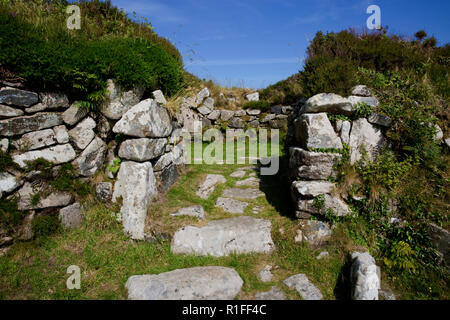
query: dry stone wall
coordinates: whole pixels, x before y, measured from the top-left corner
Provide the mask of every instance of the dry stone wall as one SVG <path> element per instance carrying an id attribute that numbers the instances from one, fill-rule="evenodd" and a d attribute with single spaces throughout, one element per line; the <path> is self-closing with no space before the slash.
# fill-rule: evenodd
<path id="1" fill-rule="evenodd" d="M 18 209 L 30 212 L 19 227 L 15 230 L 7 232 L 0 227 L 0 246 L 10 245 L 16 239 L 27 240 L 33 237 L 31 228 L 32 220 L 42 214 L 51 212 L 59 215 L 62 224 L 70 228 L 79 227 L 83 219 L 83 209 L 77 201 L 77 196 L 72 192 L 53 191 L 49 186 L 50 178 L 55 177 L 63 164 L 71 164 L 77 177 L 91 183 L 91 178 L 105 170 L 105 181 L 96 184 L 96 196 L 102 201 L 115 201 L 121 197 L 121 212 L 120 216 L 125 232 L 135 239 L 144 239 L 144 226 L 147 209 L 150 202 L 157 194 L 168 190 L 171 185 L 175 183 L 184 164 L 184 148 L 182 142 L 182 129 L 183 123 L 181 115 L 171 116 L 165 106 L 166 101 L 161 91 L 155 91 L 152 98 L 143 100 L 144 90 L 137 88 L 126 91 L 110 79 L 107 85 L 107 99 L 101 106 L 99 112 L 92 112 L 80 106 L 76 101 L 71 101 L 64 93 L 31 92 L 13 84 L 0 88 L 0 145 L 3 153 L 2 157 L 10 157 L 15 166 L 9 166 L 0 173 L 0 194 L 3 199 L 17 198 Z M 49 181 L 43 180 L 42 172 L 28 170 L 30 164 L 43 159 L 51 164 Z M 119 166 L 119 157 L 121 161 L 120 170 L 110 170 L 112 166 Z"/>

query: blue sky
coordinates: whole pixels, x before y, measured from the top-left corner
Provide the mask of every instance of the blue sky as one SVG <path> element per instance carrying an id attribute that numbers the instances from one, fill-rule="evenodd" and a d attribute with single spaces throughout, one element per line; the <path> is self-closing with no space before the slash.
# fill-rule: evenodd
<path id="1" fill-rule="evenodd" d="M 366 10 L 369 5 L 376 4 L 381 8 L 381 22 L 383 26 L 389 26 L 389 32 L 411 37 L 418 29 L 425 29 L 429 35 L 434 35 L 441 45 L 450 42 L 450 0 L 378 0 L 210 0 L 111 0 L 114 5 L 138 16 L 148 18 L 159 35 L 169 38 L 182 53 L 186 69 L 199 77 L 213 80 L 228 87 L 233 85 L 257 88 L 265 87 L 298 72 L 302 67 L 308 42 L 312 39 L 317 31 L 338 31 L 351 28 L 365 29 L 367 17 Z"/>

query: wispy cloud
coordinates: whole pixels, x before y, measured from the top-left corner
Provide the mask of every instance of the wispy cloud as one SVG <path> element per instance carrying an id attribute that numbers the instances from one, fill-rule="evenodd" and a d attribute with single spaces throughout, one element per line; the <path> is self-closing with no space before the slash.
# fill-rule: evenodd
<path id="1" fill-rule="evenodd" d="M 248 59 L 234 59 L 212 60 L 198 61 L 194 61 L 187 66 L 225 66 L 248 65 L 262 65 L 285 64 L 296 64 L 300 63 L 302 59 L 298 57 L 281 57 L 279 58 L 270 58 Z"/>

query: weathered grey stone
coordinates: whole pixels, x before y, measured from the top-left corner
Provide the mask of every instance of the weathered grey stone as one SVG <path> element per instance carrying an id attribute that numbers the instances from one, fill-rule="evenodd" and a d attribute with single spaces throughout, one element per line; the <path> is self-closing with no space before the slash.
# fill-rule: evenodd
<path id="1" fill-rule="evenodd" d="M 113 201 L 115 202 L 120 196 L 122 199 L 122 206 L 120 212 L 124 231 L 130 235 L 132 239 L 144 240 L 144 232 L 147 210 L 151 200 L 157 195 L 157 191 L 156 182 L 151 163 L 149 162 L 139 163 L 127 161 L 122 163 L 114 186 Z"/>
<path id="2" fill-rule="evenodd" d="M 337 196 L 333 196 L 328 194 L 324 194 L 324 200 L 323 205 L 319 210 L 314 204 L 314 200 L 310 199 L 301 199 L 301 198 L 296 201 L 297 207 L 299 211 L 311 214 L 319 215 L 323 215 L 327 214 L 330 209 L 331 209 L 334 215 L 339 217 L 344 216 L 350 213 L 350 209 L 344 201 Z"/>
<path id="3" fill-rule="evenodd" d="M 233 199 L 229 198 L 223 198 L 219 197 L 216 202 L 215 206 L 222 209 L 226 212 L 234 214 L 243 214 L 245 209 L 248 205 L 248 203 Z"/>
<path id="4" fill-rule="evenodd" d="M 43 111 L 47 109 L 47 105 L 46 105 L 42 103 L 38 103 L 28 108 L 25 108 L 25 112 L 30 114 L 33 113 L 39 112 Z"/>
<path id="5" fill-rule="evenodd" d="M 111 200 L 112 196 L 112 188 L 113 190 L 112 183 L 110 182 L 101 182 L 96 185 L 96 189 L 95 194 L 97 199 L 102 202 L 106 202 Z"/>
<path id="6" fill-rule="evenodd" d="M 211 127 L 212 125 L 212 123 L 208 118 L 204 117 L 202 119 L 202 129 L 204 130 Z"/>
<path id="7" fill-rule="evenodd" d="M 128 299 L 133 300 L 230 300 L 234 299 L 242 287 L 243 281 L 235 270 L 230 268 L 210 266 L 208 267 L 197 267 L 186 269 L 180 269 L 156 275 L 149 275 L 133 276 L 129 278 L 125 285 L 128 291 Z"/>
<path id="8" fill-rule="evenodd" d="M 29 132 L 36 131 L 56 126 L 62 124 L 62 117 L 60 113 L 39 113 L 29 116 L 23 116 L 2 120 L 0 120 L 0 136 L 13 136 L 23 134 Z"/>
<path id="9" fill-rule="evenodd" d="M 179 175 L 176 164 L 172 164 L 164 169 L 160 172 L 156 172 L 155 175 L 158 181 L 158 191 L 162 193 L 165 193 L 177 180 L 179 176 Z"/>
<path id="10" fill-rule="evenodd" d="M 269 291 L 265 292 L 260 292 L 256 294 L 255 293 L 254 300 L 285 300 L 285 294 L 281 290 L 276 287 L 272 287 Z"/>
<path id="11" fill-rule="evenodd" d="M 228 125 L 229 127 L 239 129 L 243 129 L 245 126 L 243 120 L 237 117 L 235 117 L 230 120 L 229 119 Z"/>
<path id="12" fill-rule="evenodd" d="M 99 137 L 105 140 L 106 139 L 107 139 L 110 133 L 112 128 L 110 123 L 108 119 L 104 116 L 101 114 L 100 114 L 97 119 L 97 127 L 96 131 L 98 132 Z"/>
<path id="13" fill-rule="evenodd" d="M 233 178 L 242 178 L 246 175 L 246 171 L 241 170 L 237 170 L 239 171 L 236 171 L 230 174 L 230 177 Z"/>
<path id="14" fill-rule="evenodd" d="M 82 119 L 88 114 L 88 110 L 89 109 L 80 107 L 79 103 L 75 101 L 62 115 L 63 122 L 70 126 L 74 125 L 80 121 Z"/>
<path id="15" fill-rule="evenodd" d="M 59 210 L 59 218 L 61 222 L 61 223 L 65 228 L 72 229 L 76 229 L 81 227 L 82 225 L 84 216 L 82 212 L 81 207 L 79 203 L 75 203 L 71 205 L 66 207 Z"/>
<path id="16" fill-rule="evenodd" d="M 20 187 L 24 183 L 19 178 L 7 172 L 0 172 L 0 199 L 4 193 L 10 193 Z"/>
<path id="17" fill-rule="evenodd" d="M 261 183 L 261 180 L 258 178 L 253 177 L 249 177 L 249 178 L 239 181 L 236 182 L 236 186 L 246 186 L 255 187 L 259 187 Z"/>
<path id="18" fill-rule="evenodd" d="M 374 113 L 373 113 L 367 118 L 368 120 L 368 122 L 374 124 L 379 125 L 385 127 L 390 127 L 392 123 L 392 121 L 389 117 L 381 115 Z"/>
<path id="19" fill-rule="evenodd" d="M 282 113 L 283 115 L 287 115 L 291 113 L 294 110 L 293 107 L 289 106 L 282 106 Z"/>
<path id="20" fill-rule="evenodd" d="M 9 145 L 9 140 L 6 138 L 2 138 L 4 139 L 0 139 L 0 150 L 5 153 L 8 151 Z"/>
<path id="21" fill-rule="evenodd" d="M 310 152 L 300 148 L 290 147 L 290 158 L 289 165 L 292 170 L 295 177 L 305 180 L 325 180 L 331 177 L 335 177 L 336 173 L 333 166 L 341 159 L 342 155 L 335 153 Z"/>
<path id="22" fill-rule="evenodd" d="M 363 85 L 358 85 L 353 88 L 352 89 L 352 95 L 357 96 L 368 97 L 372 96 L 372 92 L 371 91 L 367 86 Z"/>
<path id="23" fill-rule="evenodd" d="M 60 125 L 53 128 L 53 129 L 55 136 L 56 141 L 60 144 L 64 144 L 69 142 L 69 134 L 66 127 L 64 125 Z"/>
<path id="24" fill-rule="evenodd" d="M 24 113 L 22 110 L 10 107 L 10 106 L 0 104 L 0 118 L 7 118 L 19 116 L 23 115 Z"/>
<path id="25" fill-rule="evenodd" d="M 319 289 L 313 285 L 305 274 L 298 274 L 290 277 L 284 280 L 283 283 L 290 288 L 295 288 L 296 290 L 301 296 L 305 300 L 322 300 L 323 297 Z"/>
<path id="26" fill-rule="evenodd" d="M 450 269 L 450 232 L 447 230 L 435 224 L 431 223 L 430 226 L 430 236 L 433 243 L 442 257 L 442 259 L 447 268 Z"/>
<path id="27" fill-rule="evenodd" d="M 380 153 L 385 144 L 385 139 L 380 129 L 375 127 L 369 123 L 366 119 L 362 118 L 353 122 L 350 138 L 349 146 L 350 148 L 350 163 L 354 164 L 359 161 L 362 157 L 363 150 L 367 151 L 367 156 L 369 161 L 375 161 L 377 157 Z"/>
<path id="28" fill-rule="evenodd" d="M 319 260 L 324 259 L 324 258 L 329 256 L 329 255 L 328 251 L 323 251 L 315 258 Z"/>
<path id="29" fill-rule="evenodd" d="M 23 220 L 17 231 L 17 236 L 16 234 L 17 239 L 23 241 L 27 241 L 32 239 L 34 235 L 32 224 L 35 216 L 35 211 L 31 211 Z"/>
<path id="30" fill-rule="evenodd" d="M 54 192 L 47 196 L 43 191 L 45 189 L 41 186 L 37 186 L 33 187 L 29 182 L 26 182 L 22 188 L 17 192 L 18 197 L 19 195 L 18 208 L 20 210 L 31 210 L 48 208 L 53 207 L 61 207 L 69 205 L 73 201 L 73 197 L 70 193 L 66 192 Z M 41 195 L 37 203 L 33 203 L 32 197 L 37 194 Z"/>
<path id="31" fill-rule="evenodd" d="M 275 119 L 276 117 L 276 115 L 272 113 L 271 114 L 267 114 L 261 121 L 262 123 L 266 123 L 270 121 Z"/>
<path id="32" fill-rule="evenodd" d="M 353 107 L 353 109 L 357 108 L 361 103 L 364 103 L 372 107 L 377 107 L 379 104 L 378 100 L 374 97 L 365 97 L 353 96 L 349 96 L 348 99 L 349 100 Z"/>
<path id="33" fill-rule="evenodd" d="M 96 128 L 96 123 L 90 116 L 78 124 L 76 127 L 69 131 L 70 140 L 74 142 L 77 148 L 84 150 L 95 137 L 95 132 L 92 130 Z"/>
<path id="34" fill-rule="evenodd" d="M 258 120 L 256 119 L 254 120 L 249 122 L 248 125 L 249 127 L 254 128 L 258 128 L 260 124 Z"/>
<path id="35" fill-rule="evenodd" d="M 121 87 L 112 80 L 108 80 L 107 85 L 107 90 L 108 94 L 106 98 L 106 102 L 101 105 L 100 110 L 106 117 L 113 120 L 117 120 L 121 118 L 124 114 L 139 102 L 143 95 L 144 91 L 142 88 L 135 88 L 132 90 L 124 92 Z"/>
<path id="36" fill-rule="evenodd" d="M 217 110 L 213 110 L 212 112 L 208 114 L 207 118 L 210 120 L 215 121 L 219 119 L 221 115 L 221 111 Z"/>
<path id="37" fill-rule="evenodd" d="M 38 149 L 44 147 L 53 145 L 57 143 L 54 132 L 52 129 L 47 129 L 39 131 L 32 132 L 25 134 L 19 139 L 11 143 L 19 150 L 25 150 L 25 151 Z"/>
<path id="38" fill-rule="evenodd" d="M 210 96 L 210 92 L 209 92 L 208 88 L 204 87 L 197 95 L 196 98 L 196 102 L 197 106 L 201 104 L 205 98 L 206 98 Z"/>
<path id="39" fill-rule="evenodd" d="M 214 192 L 215 186 L 219 184 L 225 183 L 226 181 L 225 177 L 222 175 L 212 174 L 208 174 L 196 193 L 197 196 L 203 199 L 208 199 L 210 195 Z"/>
<path id="40" fill-rule="evenodd" d="M 229 197 L 241 199 L 255 199 L 264 195 L 260 190 L 256 189 L 246 188 L 248 189 L 235 188 L 231 188 L 229 189 L 225 189 L 222 196 L 225 197 Z"/>
<path id="41" fill-rule="evenodd" d="M 248 115 L 253 116 L 257 116 L 261 114 L 261 110 L 257 109 L 248 109 L 246 110 Z"/>
<path id="42" fill-rule="evenodd" d="M 246 116 L 246 111 L 244 110 L 238 110 L 234 112 L 234 116 L 237 117 L 241 117 Z"/>
<path id="43" fill-rule="evenodd" d="M 314 96 L 307 100 L 303 106 L 300 112 L 301 114 L 306 113 L 319 113 L 324 112 L 336 114 L 341 114 L 350 115 L 353 111 L 352 104 L 349 100 L 338 95 L 333 93 L 322 93 Z"/>
<path id="44" fill-rule="evenodd" d="M 1 89 L 0 90 L 0 104 L 4 104 L 17 106 L 22 107 L 28 107 L 37 103 L 38 101 L 38 96 L 36 93 L 18 89 L 10 87 L 6 87 Z"/>
<path id="45" fill-rule="evenodd" d="M 107 145 L 103 140 L 96 136 L 95 138 L 85 149 L 78 158 L 75 159 L 72 163 L 73 166 L 82 176 L 89 177 L 93 176 L 103 165 L 107 149 Z"/>
<path id="46" fill-rule="evenodd" d="M 316 114 L 304 114 L 295 120 L 296 136 L 297 141 L 306 149 L 314 149 L 318 148 L 323 149 L 342 149 L 343 147 L 341 141 L 334 131 L 333 127 L 327 117 L 326 113 L 320 113 Z"/>
<path id="47" fill-rule="evenodd" d="M 153 169 L 156 173 L 156 171 L 160 171 L 167 167 L 171 164 L 173 163 L 178 165 L 179 164 L 183 164 L 184 162 L 184 155 L 185 157 L 184 148 L 184 143 L 180 143 L 174 147 L 172 151 L 163 155 L 158 159 L 154 165 Z"/>
<path id="48" fill-rule="evenodd" d="M 352 255 L 353 263 L 351 267 L 352 295 L 352 300 L 378 300 L 378 291 L 380 288 L 380 277 L 378 273 L 374 258 L 367 252 L 361 253 L 355 251 Z"/>
<path id="49" fill-rule="evenodd" d="M 124 159 L 142 162 L 157 158 L 163 154 L 168 140 L 164 138 L 158 139 L 139 138 L 141 139 L 132 139 L 124 141 L 121 145 L 119 149 L 119 157 Z"/>
<path id="50" fill-rule="evenodd" d="M 295 239 L 296 242 L 306 242 L 312 247 L 319 247 L 326 244 L 332 235 L 332 231 L 330 225 L 327 223 L 315 220 L 300 220 L 299 225 Z"/>
<path id="51" fill-rule="evenodd" d="M 260 253 L 269 253 L 273 250 L 274 246 L 271 236 L 271 221 L 244 216 L 234 218 L 212 221 L 205 226 L 200 228 L 191 226 L 187 226 L 178 230 L 175 234 L 172 241 L 171 251 L 176 254 L 192 254 L 204 256 L 212 255 L 216 257 L 223 256 L 227 256 L 233 253 L 239 254 Z"/>
<path id="52" fill-rule="evenodd" d="M 190 133 L 201 133 L 202 131 L 202 123 L 200 118 L 199 115 L 189 108 L 187 107 L 183 107 L 182 105 L 181 109 L 184 125 L 184 130 Z"/>
<path id="53" fill-rule="evenodd" d="M 340 137 L 342 141 L 342 143 L 349 145 L 350 141 L 351 123 L 350 121 L 344 121 L 343 120 L 342 125 L 340 132 Z"/>
<path id="54" fill-rule="evenodd" d="M 152 92 L 153 96 L 157 103 L 164 105 L 166 105 L 167 102 L 162 91 L 161 90 L 157 90 Z"/>
<path id="55" fill-rule="evenodd" d="M 61 93 L 40 93 L 39 96 L 41 102 L 45 107 L 45 109 L 49 109 L 68 108 L 69 106 L 69 102 L 68 98 L 65 94 Z"/>
<path id="56" fill-rule="evenodd" d="M 277 118 L 269 121 L 269 126 L 274 129 L 281 129 L 287 126 L 287 118 L 283 119 L 281 118 Z"/>
<path id="57" fill-rule="evenodd" d="M 450 148 L 450 137 L 449 137 L 445 139 L 445 144 L 448 145 L 446 146 Z"/>
<path id="58" fill-rule="evenodd" d="M 198 218 L 203 220 L 204 218 L 205 220 L 205 212 L 203 207 L 199 205 L 195 205 L 188 207 L 179 209 L 177 212 L 170 214 L 172 216 L 189 216 Z"/>
<path id="59" fill-rule="evenodd" d="M 245 96 L 248 101 L 259 101 L 259 93 L 257 92 L 252 93 L 248 94 Z"/>
<path id="60" fill-rule="evenodd" d="M 333 191 L 335 187 L 334 183 L 326 181 L 294 181 L 292 184 L 293 189 L 299 194 L 304 197 L 310 197 L 308 198 L 316 197 L 323 194 L 329 194 Z"/>
<path id="61" fill-rule="evenodd" d="M 63 145 L 58 145 L 54 146 L 44 149 L 26 152 L 22 154 L 14 155 L 12 158 L 14 162 L 18 164 L 21 168 L 25 168 L 28 161 L 33 161 L 39 158 L 42 158 L 56 165 L 72 161 L 76 156 L 75 152 L 70 144 L 65 144 Z"/>
<path id="62" fill-rule="evenodd" d="M 273 277 L 273 274 L 271 273 L 272 267 L 271 265 L 266 265 L 262 271 L 258 274 L 258 279 L 262 282 L 268 282 L 272 281 Z"/>
<path id="63" fill-rule="evenodd" d="M 221 120 L 223 121 L 227 121 L 231 119 L 234 115 L 234 111 L 230 110 L 222 110 L 220 111 L 221 113 Z"/>
<path id="64" fill-rule="evenodd" d="M 379 290 L 379 296 L 383 298 L 385 300 L 396 300 L 395 294 L 389 289 L 385 289 L 383 290 Z"/>
<path id="65" fill-rule="evenodd" d="M 157 104 L 155 100 L 147 99 L 136 105 L 126 112 L 113 128 L 113 132 L 141 138 L 149 137 L 148 138 L 168 137 L 172 131 L 172 126 L 170 116 L 165 108 Z"/>
<path id="66" fill-rule="evenodd" d="M 199 113 L 205 116 L 209 115 L 212 111 L 212 110 L 203 105 L 201 106 L 197 109 Z"/>

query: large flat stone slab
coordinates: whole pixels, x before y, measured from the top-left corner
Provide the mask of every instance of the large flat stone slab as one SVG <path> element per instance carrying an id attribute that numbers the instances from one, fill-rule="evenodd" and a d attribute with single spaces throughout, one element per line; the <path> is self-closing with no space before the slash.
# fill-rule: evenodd
<path id="1" fill-rule="evenodd" d="M 276 287 L 272 287 L 269 291 L 256 293 L 254 297 L 254 300 L 285 300 L 285 294 L 280 289 Z"/>
<path id="2" fill-rule="evenodd" d="M 200 186 L 198 191 L 197 191 L 196 195 L 203 199 L 208 199 L 211 194 L 215 189 L 215 186 L 219 184 L 225 183 L 226 181 L 225 177 L 222 175 L 212 174 L 208 174 L 203 182 Z"/>
<path id="3" fill-rule="evenodd" d="M 267 220 L 244 216 L 240 217 L 213 221 L 204 227 L 187 226 L 178 230 L 175 234 L 172 241 L 171 251 L 176 254 L 191 254 L 203 256 L 227 256 L 233 253 L 241 254 L 258 253 L 269 253 L 273 250 L 274 246 L 271 236 L 271 222 Z"/>
<path id="4" fill-rule="evenodd" d="M 241 189 L 243 188 L 232 188 L 224 190 L 222 197 L 229 197 L 241 199 L 255 199 L 264 195 L 260 190 L 251 188 Z"/>
<path id="5" fill-rule="evenodd" d="M 218 198 L 216 202 L 215 206 L 221 208 L 226 212 L 234 214 L 243 214 L 245 209 L 248 205 L 248 203 L 233 199 L 229 198 Z"/>
<path id="6" fill-rule="evenodd" d="M 222 267 L 208 266 L 210 267 L 197 267 L 186 269 L 180 269 L 156 275 L 145 275 L 133 276 L 129 278 L 125 285 L 128 291 L 128 299 L 133 300 L 230 300 L 234 299 L 241 289 L 243 281 L 234 269 Z"/>
<path id="7" fill-rule="evenodd" d="M 0 120 L 0 136 L 13 136 L 22 134 L 33 131 L 36 131 L 56 126 L 61 125 L 63 121 L 61 113 L 38 113 L 31 116 L 23 116 L 2 120 Z"/>
<path id="8" fill-rule="evenodd" d="M 60 164 L 68 162 L 73 160 L 76 156 L 75 152 L 70 144 L 65 144 L 63 145 L 59 145 L 45 149 L 31 151 L 21 154 L 15 155 L 12 157 L 14 162 L 18 164 L 22 168 L 26 167 L 28 161 L 33 161 L 39 158 L 42 158 L 54 164 Z"/>
<path id="9" fill-rule="evenodd" d="M 176 212 L 169 215 L 173 216 L 189 216 L 196 217 L 200 219 L 205 219 L 205 212 L 203 207 L 199 205 L 195 205 L 193 206 L 182 208 L 181 208 Z"/>

